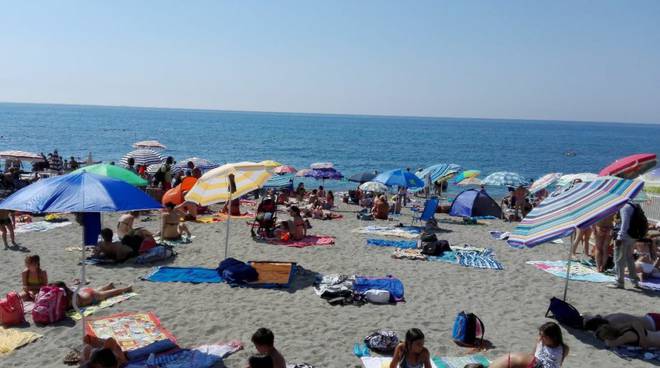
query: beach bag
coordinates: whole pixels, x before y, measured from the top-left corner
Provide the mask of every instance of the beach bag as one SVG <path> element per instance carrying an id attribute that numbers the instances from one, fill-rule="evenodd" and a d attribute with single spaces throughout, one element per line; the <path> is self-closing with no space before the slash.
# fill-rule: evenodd
<path id="1" fill-rule="evenodd" d="M 393 353 L 396 347 L 400 342 L 398 337 L 394 331 L 388 330 L 378 330 L 365 337 L 364 342 L 367 347 L 371 350 L 380 354 L 388 355 Z"/>
<path id="2" fill-rule="evenodd" d="M 425 255 L 434 256 L 440 256 L 446 251 L 450 251 L 451 249 L 447 240 L 437 240 L 437 241 L 428 243 L 423 243 L 421 253 Z"/>
<path id="3" fill-rule="evenodd" d="M 436 234 L 434 233 L 427 233 L 425 232 L 420 235 L 420 239 L 422 243 L 426 243 L 435 242 L 438 240 Z"/>
<path id="4" fill-rule="evenodd" d="M 233 258 L 227 258 L 220 263 L 217 269 L 220 276 L 230 284 L 239 284 L 256 281 L 258 278 L 258 273 L 253 267 L 248 264 Z"/>
<path id="5" fill-rule="evenodd" d="M 646 237 L 648 230 L 648 220 L 643 210 L 639 204 L 633 204 L 629 204 L 633 207 L 634 211 L 632 215 L 630 220 L 630 224 L 628 230 L 628 234 L 631 238 L 636 239 L 642 239 Z"/>
<path id="6" fill-rule="evenodd" d="M 47 325 L 59 321 L 64 318 L 66 307 L 66 294 L 63 288 L 57 287 L 43 286 L 40 290 L 35 299 L 34 307 L 32 311 L 32 315 L 33 321 L 37 324 Z"/>
<path id="7" fill-rule="evenodd" d="M 136 258 L 135 263 L 140 264 L 152 263 L 168 259 L 176 255 L 172 247 L 165 245 L 159 245 L 150 249 L 146 252 Z"/>
<path id="8" fill-rule="evenodd" d="M 7 294 L 6 297 L 0 300 L 0 321 L 3 326 L 6 327 L 18 325 L 25 322 L 24 313 L 24 308 L 22 300 L 20 296 L 16 292 L 12 291 Z"/>
<path id="9" fill-rule="evenodd" d="M 455 343 L 462 346 L 482 346 L 485 332 L 485 327 L 482 321 L 474 314 L 461 311 L 457 316 L 455 320 L 452 332 L 452 337 Z M 479 336 L 479 342 L 477 345 L 477 338 Z"/>
<path id="10" fill-rule="evenodd" d="M 575 307 L 564 301 L 553 296 L 550 300 L 550 305 L 545 315 L 546 319 L 550 316 L 554 317 L 560 324 L 579 329 L 583 329 L 584 323 L 583 318 Z"/>
<path id="11" fill-rule="evenodd" d="M 357 213 L 357 219 L 360 220 L 365 220 L 369 221 L 374 220 L 374 215 L 366 210 L 364 210 Z"/>
<path id="12" fill-rule="evenodd" d="M 390 301 L 390 292 L 386 290 L 374 289 L 370 289 L 372 290 L 367 290 L 364 294 L 365 299 L 369 302 L 376 304 L 388 304 Z"/>

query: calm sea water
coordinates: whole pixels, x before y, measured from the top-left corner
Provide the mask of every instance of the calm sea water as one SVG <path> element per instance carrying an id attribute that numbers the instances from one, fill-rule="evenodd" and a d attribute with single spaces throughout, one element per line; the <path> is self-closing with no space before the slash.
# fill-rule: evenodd
<path id="1" fill-rule="evenodd" d="M 96 160 L 117 161 L 132 148 L 131 144 L 137 140 L 157 139 L 169 147 L 164 153 L 181 160 L 194 155 L 222 162 L 253 161 L 271 159 L 301 168 L 308 167 L 311 162 L 330 161 L 345 175 L 371 170 L 381 171 L 403 167 L 418 168 L 441 162 L 456 163 L 467 169 L 479 169 L 485 174 L 499 170 L 514 171 L 532 179 L 548 172 L 596 172 L 617 158 L 640 152 L 660 153 L 660 125 L 512 120 L 364 116 L 216 111 L 22 104 L 0 104 L 0 150 L 13 149 L 47 153 L 57 148 L 62 156 L 85 157 L 91 150 Z M 327 186 L 344 187 L 350 184 L 326 182 Z M 563 155 L 567 151 L 575 151 L 574 158 Z"/>

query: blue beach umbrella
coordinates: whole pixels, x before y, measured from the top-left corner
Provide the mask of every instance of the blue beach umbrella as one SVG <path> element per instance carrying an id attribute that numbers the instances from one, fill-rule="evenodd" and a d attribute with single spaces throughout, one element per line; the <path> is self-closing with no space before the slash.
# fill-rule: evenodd
<path id="1" fill-rule="evenodd" d="M 129 184 L 121 180 L 86 172 L 79 172 L 40 180 L 21 189 L 10 196 L 0 203 L 0 209 L 37 213 L 52 213 L 56 212 L 75 213 L 94 213 L 160 209 L 161 205 L 143 192 Z M 73 303 L 76 310 L 80 313 L 77 303 L 78 293 L 85 281 L 85 247 L 83 243 L 81 257 L 81 280 L 75 292 Z M 83 331 L 85 324 L 85 317 L 81 312 Z"/>
<path id="2" fill-rule="evenodd" d="M 394 186 L 398 186 L 408 188 L 415 188 L 424 187 L 424 182 L 418 177 L 414 174 L 403 169 L 395 169 L 380 174 L 375 177 L 373 181 L 382 183 L 390 187 Z"/>
<path id="3" fill-rule="evenodd" d="M 489 175 L 481 182 L 485 185 L 502 186 L 508 186 L 513 187 L 524 186 L 528 184 L 528 181 L 519 174 L 512 172 L 506 172 L 503 171 L 499 172 L 495 172 Z"/>

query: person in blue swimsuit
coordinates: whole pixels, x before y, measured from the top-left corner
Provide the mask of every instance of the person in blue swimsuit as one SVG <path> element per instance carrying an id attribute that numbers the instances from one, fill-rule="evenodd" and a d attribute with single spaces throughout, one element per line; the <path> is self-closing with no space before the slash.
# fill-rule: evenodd
<path id="1" fill-rule="evenodd" d="M 424 346 L 424 335 L 420 329 L 412 328 L 406 332 L 405 341 L 399 344 L 395 349 L 393 358 L 390 364 L 390 368 L 432 368 L 429 351 Z"/>

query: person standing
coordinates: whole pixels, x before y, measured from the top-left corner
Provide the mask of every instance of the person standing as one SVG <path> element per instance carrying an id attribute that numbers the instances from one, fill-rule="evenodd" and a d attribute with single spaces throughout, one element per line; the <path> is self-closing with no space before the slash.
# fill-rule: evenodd
<path id="1" fill-rule="evenodd" d="M 629 233 L 631 222 L 635 209 L 629 201 L 619 210 L 619 214 L 621 221 L 620 228 L 616 237 L 614 251 L 614 259 L 616 275 L 617 279 L 615 283 L 609 286 L 613 288 L 624 289 L 624 280 L 625 268 L 627 267 L 630 280 L 635 288 L 639 288 L 639 280 L 635 270 L 635 264 L 633 256 L 633 250 L 636 240 Z"/>

